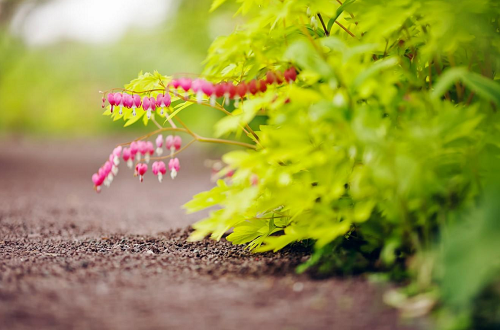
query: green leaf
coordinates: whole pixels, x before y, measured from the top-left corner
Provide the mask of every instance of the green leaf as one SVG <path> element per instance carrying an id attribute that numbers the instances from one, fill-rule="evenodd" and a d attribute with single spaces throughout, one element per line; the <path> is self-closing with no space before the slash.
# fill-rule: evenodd
<path id="1" fill-rule="evenodd" d="M 463 67 L 458 67 L 454 68 L 450 68 L 443 73 L 430 95 L 435 99 L 439 98 L 446 93 L 456 81 L 460 80 L 469 88 L 479 95 L 490 101 L 494 102 L 496 105 L 500 105 L 500 84 L 479 74 L 469 71 Z"/>

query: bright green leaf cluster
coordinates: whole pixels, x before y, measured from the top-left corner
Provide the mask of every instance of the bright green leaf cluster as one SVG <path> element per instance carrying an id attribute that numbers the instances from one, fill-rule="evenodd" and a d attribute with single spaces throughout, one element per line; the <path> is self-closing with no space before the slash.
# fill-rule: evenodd
<path id="1" fill-rule="evenodd" d="M 236 171 L 228 182 L 220 181 L 213 190 L 196 195 L 185 207 L 192 212 L 218 205 L 209 217 L 195 224 L 192 239 L 200 239 L 208 235 L 215 239 L 232 229 L 228 239 L 236 244 L 245 244 L 256 251 L 278 250 L 291 243 L 312 239 L 319 250 L 341 239 L 356 239 L 363 252 L 381 251 L 380 257 L 389 265 L 403 253 L 412 253 L 433 241 L 439 227 L 450 223 L 449 212 L 473 204 L 481 191 L 486 170 L 483 159 L 499 158 L 499 127 L 500 85 L 497 81 L 500 64 L 500 6 L 495 0 L 419 0 L 389 1 L 383 0 L 333 1 L 278 0 L 237 0 L 246 21 L 233 34 L 215 39 L 206 61 L 205 74 L 227 80 L 261 79 L 267 70 L 282 70 L 294 65 L 299 73 L 296 83 L 273 88 L 245 100 L 241 106 L 217 124 L 215 130 L 217 135 L 240 133 L 242 126 L 261 116 L 266 120 L 256 133 L 258 137 L 257 150 L 229 152 L 223 159 L 228 168 Z M 214 1 L 214 10 L 225 1 Z"/>

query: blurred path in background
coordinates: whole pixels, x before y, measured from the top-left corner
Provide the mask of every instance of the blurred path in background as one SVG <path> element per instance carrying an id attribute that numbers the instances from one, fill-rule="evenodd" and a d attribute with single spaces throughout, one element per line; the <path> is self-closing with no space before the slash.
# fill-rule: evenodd
<path id="1" fill-rule="evenodd" d="M 361 278 L 317 280 L 294 274 L 294 267 L 308 258 L 307 251 L 288 249 L 276 254 L 254 255 L 225 241 L 215 242 L 207 240 L 195 243 L 186 243 L 187 231 L 170 229 L 183 228 L 201 218 L 201 214 L 187 215 L 179 208 L 194 194 L 210 187 L 210 170 L 203 166 L 204 155 L 195 145 L 180 157 L 182 170 L 174 181 L 167 179 L 161 185 L 150 172 L 141 185 L 123 163 L 111 188 L 97 194 L 92 190 L 91 175 L 106 159 L 115 144 L 123 140 L 122 136 L 116 140 L 33 141 L 24 139 L 0 141 L 0 329 L 285 329 L 411 329 L 402 325 L 396 313 L 380 301 L 382 291 Z"/>

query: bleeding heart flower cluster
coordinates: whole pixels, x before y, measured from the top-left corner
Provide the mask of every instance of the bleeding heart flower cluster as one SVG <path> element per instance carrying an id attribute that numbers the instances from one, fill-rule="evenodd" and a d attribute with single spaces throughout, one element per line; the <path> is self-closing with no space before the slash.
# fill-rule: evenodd
<path id="1" fill-rule="evenodd" d="M 148 170 L 148 164 L 155 153 L 159 156 L 163 155 L 164 147 L 170 152 L 170 159 L 168 164 L 168 168 L 171 173 L 171 179 L 175 178 L 180 169 L 180 163 L 178 158 L 174 158 L 174 153 L 181 149 L 182 141 L 181 136 L 168 135 L 164 141 L 163 137 L 160 133 L 155 140 L 156 145 L 156 149 L 151 141 L 134 141 L 130 143 L 129 147 L 122 148 L 121 146 L 116 147 L 110 155 L 108 161 L 99 169 L 97 173 L 93 174 L 92 179 L 96 191 L 100 193 L 102 184 L 109 187 L 114 178 L 118 172 L 118 168 L 121 156 L 129 168 L 133 168 L 134 160 L 136 163 L 134 175 L 139 177 L 141 183 Z M 163 175 L 166 175 L 166 164 L 162 161 L 155 161 L 152 165 L 152 173 L 158 177 L 159 182 L 162 182 Z"/>
<path id="2" fill-rule="evenodd" d="M 198 103 L 202 103 L 204 97 L 210 98 L 210 104 L 214 106 L 217 98 L 224 97 L 227 105 L 230 100 L 234 100 L 236 108 L 239 104 L 239 101 L 250 94 L 254 95 L 260 92 L 265 92 L 269 86 L 274 84 L 279 85 L 285 82 L 290 83 L 294 82 L 297 77 L 296 68 L 292 67 L 282 72 L 278 72 L 268 71 L 263 79 L 255 79 L 248 82 L 241 82 L 236 85 L 231 82 L 221 82 L 215 84 L 204 79 L 199 78 L 195 79 L 185 78 L 173 79 L 168 85 L 166 89 L 167 93 L 157 95 L 156 97 L 141 97 L 136 94 L 132 95 L 125 93 L 111 93 L 107 94 L 107 100 L 111 107 L 111 112 L 113 112 L 115 107 L 119 107 L 119 114 L 123 113 L 122 109 L 125 107 L 133 110 L 132 115 L 136 115 L 136 108 L 142 107 L 147 113 L 148 120 L 151 116 L 152 112 L 159 108 L 161 115 L 165 114 L 164 109 L 171 105 L 171 98 L 168 92 L 171 89 L 174 95 L 179 96 L 183 91 L 185 99 L 189 97 L 189 93 L 195 95 Z M 102 107 L 106 106 L 106 100 L 104 97 Z"/>
<path id="3" fill-rule="evenodd" d="M 112 182 L 114 178 L 118 173 L 118 166 L 120 162 L 120 156 L 122 151 L 122 147 L 118 145 L 112 152 L 109 156 L 109 158 L 101 168 L 99 168 L 98 172 L 92 175 L 92 179 L 95 188 L 97 192 L 100 192 L 101 188 L 103 184 L 108 187 L 109 187 Z"/>

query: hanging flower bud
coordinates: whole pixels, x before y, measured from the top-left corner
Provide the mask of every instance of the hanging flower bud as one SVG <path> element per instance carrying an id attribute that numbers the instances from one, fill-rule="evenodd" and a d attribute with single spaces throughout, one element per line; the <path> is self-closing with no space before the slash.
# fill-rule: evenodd
<path id="1" fill-rule="evenodd" d="M 92 175 L 92 180 L 94 184 L 94 187 L 97 192 L 100 192 L 101 190 L 101 186 L 104 180 L 104 178 L 97 173 L 96 173 Z"/>
<path id="2" fill-rule="evenodd" d="M 123 98 L 122 99 L 123 105 L 127 108 L 131 108 L 133 105 L 133 99 L 131 95 L 129 94 L 123 94 Z"/>
<path id="3" fill-rule="evenodd" d="M 224 83 L 218 83 L 220 84 L 216 84 L 214 88 L 215 88 L 215 96 L 217 97 L 221 97 L 223 96 L 225 92 L 225 88 Z"/>
<path id="4" fill-rule="evenodd" d="M 191 88 L 193 92 L 196 96 L 197 103 L 200 104 L 202 103 L 203 99 L 203 90 L 202 92 L 203 80 L 201 79 L 194 79 L 196 80 L 192 81 Z"/>
<path id="5" fill-rule="evenodd" d="M 115 104 L 114 93 L 110 93 L 107 95 L 107 99 L 111 107 L 110 108 L 111 113 L 113 113 L 113 109 Z"/>
<path id="6" fill-rule="evenodd" d="M 241 82 L 236 88 L 237 96 L 236 95 L 234 106 L 237 107 L 239 106 L 239 99 L 242 99 L 245 95 L 247 91 L 247 86 L 245 82 Z"/>
<path id="7" fill-rule="evenodd" d="M 160 162 L 154 162 L 152 165 L 152 170 L 153 174 L 157 175 L 160 183 L 162 182 L 163 175 L 167 174 L 166 173 L 166 166 L 164 162 L 162 161 L 158 161 Z"/>
<path id="8" fill-rule="evenodd" d="M 131 168 L 132 168 L 133 164 L 133 156 L 132 156 L 130 148 L 124 148 L 123 151 L 123 160 L 126 161 L 128 167 Z"/>
<path id="9" fill-rule="evenodd" d="M 138 108 L 142 106 L 141 98 L 138 94 L 134 94 L 132 97 L 132 102 L 133 100 L 132 106 L 133 112 L 133 116 L 136 116 L 136 108 Z"/>
<path id="10" fill-rule="evenodd" d="M 176 151 L 180 150 L 182 144 L 182 140 L 180 136 L 174 136 L 174 138 L 173 145 Z"/>
<path id="11" fill-rule="evenodd" d="M 276 76 L 272 71 L 268 71 L 266 74 L 266 81 L 268 85 L 274 84 L 276 81 Z"/>
<path id="12" fill-rule="evenodd" d="M 142 101 L 142 106 L 145 111 L 147 111 L 147 118 L 150 119 L 151 117 L 151 113 L 153 109 L 153 104 L 155 103 L 155 99 L 154 98 L 144 97 Z"/>
<path id="13" fill-rule="evenodd" d="M 147 164 L 143 163 L 138 163 L 136 166 L 136 172 L 139 177 L 141 183 L 142 181 L 143 183 L 145 173 L 147 172 L 148 166 Z"/>
<path id="14" fill-rule="evenodd" d="M 178 80 L 174 79 L 173 79 L 169 85 L 172 86 L 173 90 L 173 94 L 176 96 L 178 96 L 178 92 L 177 89 L 179 88 L 180 84 Z"/>
<path id="15" fill-rule="evenodd" d="M 290 83 L 290 84 L 296 80 L 297 75 L 296 71 L 294 67 L 292 67 L 290 68 L 284 72 L 284 78 L 286 82 Z"/>
<path id="16" fill-rule="evenodd" d="M 174 159 L 170 159 L 169 164 L 169 169 L 171 172 L 171 178 L 174 179 L 177 175 L 178 171 L 180 170 L 180 166 L 178 158 L 172 158 Z"/>
<path id="17" fill-rule="evenodd" d="M 225 93 L 224 95 L 226 99 L 226 105 L 230 104 L 229 103 L 229 99 L 233 99 L 235 97 L 236 93 L 236 86 L 234 86 L 231 82 L 227 82 L 224 84 L 225 88 Z"/>
<path id="18" fill-rule="evenodd" d="M 145 156 L 147 152 L 147 145 L 145 141 L 138 141 L 138 154 L 139 156 L 138 161 L 140 161 L 142 156 Z"/>
<path id="19" fill-rule="evenodd" d="M 102 108 L 104 108 L 105 107 L 106 99 L 103 95 L 102 100 Z"/>
<path id="20" fill-rule="evenodd" d="M 120 157 L 122 152 L 122 148 L 123 147 L 119 146 L 114 149 L 112 155 L 113 153 L 113 162 L 115 166 L 118 166 L 120 161 Z"/>
<path id="21" fill-rule="evenodd" d="M 210 82 L 206 81 L 203 81 L 202 86 L 202 90 L 205 95 L 210 98 L 210 102 L 211 106 L 215 106 L 215 100 L 216 102 L 215 93 L 215 89 L 214 85 Z"/>
<path id="22" fill-rule="evenodd" d="M 145 160 L 148 164 L 150 160 L 150 157 L 154 155 L 155 150 L 152 142 L 151 141 L 147 141 L 145 144 L 146 149 Z"/>
<path id="23" fill-rule="evenodd" d="M 176 136 L 169 135 L 166 139 L 166 148 L 171 151 L 171 153 L 172 155 L 174 151 L 178 151 L 181 147 L 182 143 L 182 140 L 180 136 Z"/>
<path id="24" fill-rule="evenodd" d="M 267 88 L 267 84 L 266 80 L 260 80 L 258 85 L 259 91 L 263 93 L 266 92 Z"/>
<path id="25" fill-rule="evenodd" d="M 131 141 L 130 148 L 131 158 L 132 160 L 135 159 L 138 161 L 140 160 L 140 153 L 138 153 L 139 149 L 139 145 L 138 142 L 134 141 L 132 143 Z"/>
<path id="26" fill-rule="evenodd" d="M 257 85 L 257 81 L 255 80 L 251 80 L 249 84 L 248 85 L 248 91 L 253 95 L 255 95 L 258 91 Z"/>
<path id="27" fill-rule="evenodd" d="M 150 98 L 148 97 L 144 97 L 142 100 L 142 106 L 144 111 L 149 111 L 150 107 Z"/>
<path id="28" fill-rule="evenodd" d="M 185 96 L 187 99 L 188 95 L 188 92 L 191 87 L 192 83 L 192 80 L 188 78 L 182 78 L 180 79 L 179 80 L 179 84 L 181 88 L 185 91 Z"/>
<path id="29" fill-rule="evenodd" d="M 156 152 L 158 156 L 161 156 L 163 152 L 163 137 L 160 133 L 160 135 L 158 135 L 155 142 L 156 142 Z"/>
<path id="30" fill-rule="evenodd" d="M 164 95 L 162 94 L 158 94 L 156 100 L 156 107 L 159 107 L 160 109 L 160 115 L 163 115 L 164 113 L 164 108 L 165 106 L 163 102 Z"/>
<path id="31" fill-rule="evenodd" d="M 119 110 L 119 114 L 122 115 L 123 113 L 122 109 L 123 107 L 123 95 L 120 93 L 115 93 L 114 96 L 115 105 L 120 107 Z"/>
<path id="32" fill-rule="evenodd" d="M 163 98 L 163 102 L 165 107 L 168 108 L 171 104 L 171 98 L 170 94 L 166 93 Z"/>

